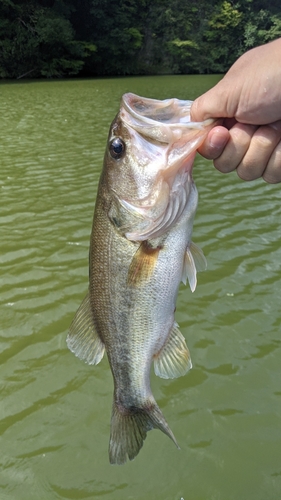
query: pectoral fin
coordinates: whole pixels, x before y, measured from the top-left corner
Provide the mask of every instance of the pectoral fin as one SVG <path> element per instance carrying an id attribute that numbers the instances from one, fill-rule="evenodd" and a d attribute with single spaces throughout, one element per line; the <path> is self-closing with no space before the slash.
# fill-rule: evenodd
<path id="1" fill-rule="evenodd" d="M 164 379 L 175 378 L 185 375 L 188 370 L 192 368 L 192 364 L 189 351 L 186 345 L 185 339 L 179 329 L 177 324 L 175 322 L 172 328 L 167 341 L 158 354 L 154 358 L 154 370 L 156 375 Z"/>
<path id="2" fill-rule="evenodd" d="M 77 311 L 71 324 L 68 335 L 66 340 L 68 347 L 75 355 L 89 364 L 93 364 L 95 365 L 99 363 L 103 357 L 105 348 L 103 343 L 97 333 L 95 329 L 90 303 L 89 293 L 88 293 Z"/>
<path id="3" fill-rule="evenodd" d="M 138 285 L 146 283 L 151 276 L 154 270 L 157 263 L 159 252 L 161 249 L 161 247 L 153 247 L 145 240 L 140 246 L 136 252 L 129 267 L 128 274 L 128 280 L 127 278 L 128 285 L 138 286 Z"/>
<path id="4" fill-rule="evenodd" d="M 185 285 L 188 279 L 191 291 L 194 292 L 196 288 L 197 282 L 197 271 L 205 270 L 207 266 L 207 262 L 203 253 L 201 249 L 195 244 L 192 241 L 187 250 L 184 259 L 182 278 L 182 281 Z"/>

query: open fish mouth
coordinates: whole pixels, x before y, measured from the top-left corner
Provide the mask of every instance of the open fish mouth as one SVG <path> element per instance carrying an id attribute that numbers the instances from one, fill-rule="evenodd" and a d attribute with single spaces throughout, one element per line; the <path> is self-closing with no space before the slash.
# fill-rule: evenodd
<path id="1" fill-rule="evenodd" d="M 180 100 L 175 98 L 162 100 L 141 97 L 131 93 L 123 94 L 121 103 L 120 118 L 134 139 L 134 151 L 143 151 L 147 159 L 146 168 L 147 176 L 151 181 L 151 189 L 144 195 L 142 188 L 143 183 L 139 183 L 139 197 L 131 199 L 121 197 L 119 201 L 123 208 L 134 217 L 138 217 L 137 229 L 126 232 L 127 240 L 142 241 L 146 239 L 160 237 L 181 215 L 189 198 L 192 182 L 191 174 L 196 151 L 205 138 L 208 132 L 214 125 L 214 120 L 210 119 L 203 122 L 190 122 L 190 112 L 192 101 Z"/>
<path id="2" fill-rule="evenodd" d="M 210 119 L 200 122 L 190 122 L 190 112 L 192 101 L 188 100 L 181 100 L 174 98 L 162 100 L 141 97 L 131 93 L 125 93 L 122 98 L 122 103 L 123 109 L 121 113 L 122 120 L 129 126 L 143 135 L 159 142 L 170 144 L 178 141 L 182 139 L 186 142 L 189 142 L 189 137 L 192 137 L 195 147 L 197 144 L 198 138 L 202 138 L 200 131 L 213 124 L 214 120 Z M 198 130 L 198 134 L 195 134 L 196 130 Z"/>
<path id="3" fill-rule="evenodd" d="M 143 137 L 159 145 L 166 146 L 163 161 L 161 168 L 161 175 L 166 179 L 174 175 L 185 163 L 185 169 L 191 172 L 193 161 L 196 151 L 204 140 L 209 130 L 213 127 L 215 122 L 212 118 L 201 122 L 190 122 L 190 112 L 192 101 L 188 100 L 180 100 L 175 98 L 162 100 L 141 97 L 131 93 L 123 94 L 121 105 L 120 117 L 125 124 Z"/>

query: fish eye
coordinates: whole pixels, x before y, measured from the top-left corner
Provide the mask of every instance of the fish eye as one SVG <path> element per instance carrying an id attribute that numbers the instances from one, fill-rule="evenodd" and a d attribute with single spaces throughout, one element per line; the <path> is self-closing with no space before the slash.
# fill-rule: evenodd
<path id="1" fill-rule="evenodd" d="M 113 159 L 119 159 L 124 155 L 125 151 L 125 144 L 123 140 L 117 137 L 118 138 L 113 139 L 110 144 L 109 149 L 110 154 Z"/>

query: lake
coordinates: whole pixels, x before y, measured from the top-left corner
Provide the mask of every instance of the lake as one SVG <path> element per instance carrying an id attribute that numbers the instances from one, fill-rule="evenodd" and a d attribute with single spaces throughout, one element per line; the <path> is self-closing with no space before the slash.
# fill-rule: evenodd
<path id="1" fill-rule="evenodd" d="M 162 380 L 151 374 L 153 393 L 180 445 L 180 450 L 160 431 L 150 432 L 138 457 L 122 467 L 111 466 L 107 460 L 113 385 L 111 373 L 106 358 L 96 367 L 85 365 L 68 350 L 65 342 L 68 327 L 88 287 L 88 249 L 95 198 L 109 126 L 117 111 L 121 95 L 129 91 L 148 97 L 193 99 L 218 81 L 219 76 L 163 76 L 153 77 L 60 81 L 29 81 L 0 84 L 1 122 L 0 216 L 1 246 L 0 258 L 1 286 L 0 372 L 1 394 L 0 417 L 0 500 L 108 499 L 122 500 L 279 500 L 281 492 L 281 356 L 280 320 L 281 260 L 279 217 L 281 213 L 281 185 L 266 185 L 262 179 L 246 184 L 235 173 L 224 175 L 216 171 L 211 163 L 198 155 L 194 168 L 194 177 L 199 193 L 199 205 L 194 226 L 193 239 L 203 250 L 208 262 L 208 270 L 199 274 L 195 294 L 182 285 L 178 297 L 176 318 L 185 337 L 191 353 L 193 368 L 187 375 L 175 380 Z"/>

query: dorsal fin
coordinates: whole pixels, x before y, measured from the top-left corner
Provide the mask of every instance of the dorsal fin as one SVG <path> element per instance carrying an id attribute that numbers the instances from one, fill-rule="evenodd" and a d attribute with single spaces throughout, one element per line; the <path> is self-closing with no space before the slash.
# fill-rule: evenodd
<path id="1" fill-rule="evenodd" d="M 192 368 L 192 364 L 189 351 L 186 345 L 185 339 L 179 329 L 177 324 L 174 323 L 166 342 L 158 354 L 154 356 L 154 368 L 155 374 L 162 378 L 168 379 L 169 378 L 176 378 L 185 375 L 188 370 Z"/>
<path id="2" fill-rule="evenodd" d="M 69 332 L 66 340 L 68 347 L 75 355 L 89 364 L 98 364 L 101 360 L 104 354 L 105 347 L 95 329 L 90 303 L 89 292 L 84 299 L 76 313 L 70 326 Z"/>

